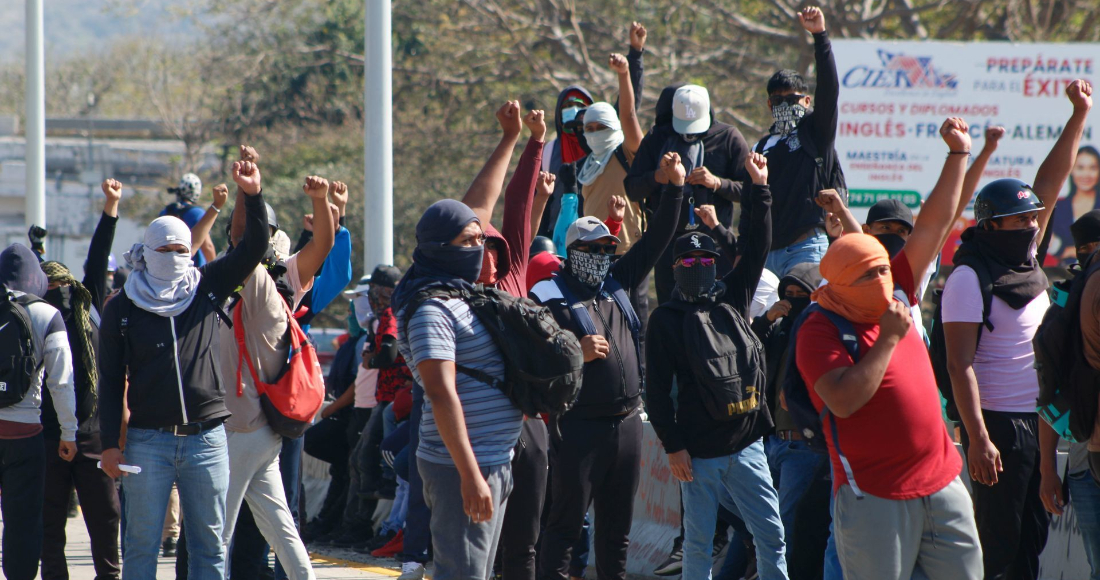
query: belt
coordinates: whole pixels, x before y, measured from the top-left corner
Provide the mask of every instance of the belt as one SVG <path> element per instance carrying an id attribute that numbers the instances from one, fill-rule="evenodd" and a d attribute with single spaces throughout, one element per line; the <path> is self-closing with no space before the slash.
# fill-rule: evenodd
<path id="1" fill-rule="evenodd" d="M 224 420 L 220 418 L 202 422 L 196 422 L 179 425 L 175 425 L 167 427 L 160 427 L 156 430 L 163 432 L 170 433 L 176 436 L 186 436 L 197 435 L 204 431 L 214 428 L 222 424 Z"/>
<path id="2" fill-rule="evenodd" d="M 800 441 L 804 439 L 803 435 L 797 430 L 778 430 L 776 433 L 776 437 L 782 441 Z"/>

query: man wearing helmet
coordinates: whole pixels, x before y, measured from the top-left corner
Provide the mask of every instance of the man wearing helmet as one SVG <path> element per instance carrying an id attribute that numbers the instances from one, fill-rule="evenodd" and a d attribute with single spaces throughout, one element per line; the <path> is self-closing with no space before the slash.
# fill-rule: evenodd
<path id="1" fill-rule="evenodd" d="M 964 427 L 962 437 L 968 464 L 986 578 L 1037 578 L 1038 558 L 1046 542 L 1049 518 L 1040 499 L 1041 470 L 1057 469 L 1054 464 L 1040 465 L 1039 439 L 1054 435 L 1040 429 L 1035 403 L 1039 390 L 1031 341 L 1049 305 L 1046 277 L 1037 259 L 1037 243 L 1043 236 L 1060 190 L 1070 173 L 1091 104 L 1092 85 L 1079 79 L 1065 89 L 1074 110 L 1060 137 L 1038 170 L 1033 187 L 1017 179 L 1000 179 L 983 186 L 975 202 L 976 226 L 965 231 L 954 261 L 956 266 L 946 283 L 941 306 L 947 358 L 955 402 Z"/>
<path id="2" fill-rule="evenodd" d="M 189 228 L 194 227 L 202 218 L 206 212 L 195 204 L 201 195 L 202 185 L 200 178 L 195 173 L 186 173 L 182 177 L 177 187 L 168 189 L 169 193 L 175 194 L 178 200 L 166 206 L 159 215 L 163 216 L 170 215 L 177 217 L 184 221 Z M 199 248 L 200 251 L 194 253 L 193 260 L 196 267 L 200 267 L 209 261 L 214 259 L 216 255 L 212 240 L 208 237 Z"/>

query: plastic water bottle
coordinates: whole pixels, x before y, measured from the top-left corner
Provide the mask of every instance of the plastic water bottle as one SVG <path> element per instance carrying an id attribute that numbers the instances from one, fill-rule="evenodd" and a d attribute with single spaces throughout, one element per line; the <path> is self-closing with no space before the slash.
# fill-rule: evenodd
<path id="1" fill-rule="evenodd" d="M 565 193 L 562 197 L 559 214 L 555 226 L 553 240 L 558 253 L 562 256 L 566 256 L 566 234 L 570 225 L 571 225 L 579 218 L 578 211 L 579 201 L 577 193 Z"/>

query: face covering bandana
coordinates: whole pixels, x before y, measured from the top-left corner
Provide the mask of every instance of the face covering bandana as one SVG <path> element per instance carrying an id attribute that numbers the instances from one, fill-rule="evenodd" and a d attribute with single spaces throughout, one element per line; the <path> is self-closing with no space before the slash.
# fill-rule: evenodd
<path id="1" fill-rule="evenodd" d="M 830 282 L 814 292 L 811 297 L 824 308 L 838 314 L 851 322 L 859 324 L 875 324 L 886 311 L 893 299 L 893 276 L 878 276 L 871 279 L 857 282 L 868 270 L 889 265 L 889 258 L 885 249 L 873 236 L 862 234 L 850 234 L 842 237 L 831 245 L 820 265 L 820 274 Z"/>
<path id="2" fill-rule="evenodd" d="M 181 245 L 189 251 L 191 247 L 190 230 L 182 220 L 168 215 L 156 219 L 147 227 L 143 237 L 143 243 L 135 244 L 124 257 L 133 269 L 125 284 L 126 294 L 139 308 L 166 317 L 176 316 L 186 310 L 193 299 L 201 277 L 200 271 L 194 267 L 189 253 L 170 252 L 156 252 L 158 248 L 173 245 Z"/>
<path id="3" fill-rule="evenodd" d="M 353 303 L 353 307 L 356 321 L 359 327 L 364 329 L 369 328 L 369 322 L 372 316 L 373 312 L 370 302 L 369 296 L 365 295 L 359 295 L 354 298 Z"/>
<path id="4" fill-rule="evenodd" d="M 874 236 L 883 246 L 886 250 L 891 260 L 895 258 L 905 246 L 906 240 L 897 234 L 887 233 L 889 234 L 878 234 Z"/>
<path id="5" fill-rule="evenodd" d="M 975 232 L 975 238 L 981 238 L 981 242 L 994 250 L 1007 264 L 1025 264 L 1031 261 L 1033 257 L 1031 252 L 1039 231 L 1038 227 L 1020 230 L 987 230 L 979 228 Z"/>
<path id="6" fill-rule="evenodd" d="M 595 288 L 602 284 L 610 268 L 611 262 L 611 256 L 606 254 L 595 254 L 584 252 L 574 249 L 568 249 L 568 262 L 571 275 L 584 285 Z"/>
<path id="7" fill-rule="evenodd" d="M 792 104 L 784 102 L 771 108 L 774 123 L 770 131 L 771 134 L 786 135 L 795 129 L 807 111 L 806 107 L 800 104 Z"/>
<path id="8" fill-rule="evenodd" d="M 791 308 L 787 318 L 793 321 L 810 305 L 811 301 L 810 296 L 804 296 L 800 297 L 790 297 L 784 298 L 791 304 Z"/>
<path id="9" fill-rule="evenodd" d="M 682 298 L 689 302 L 693 302 L 708 296 L 714 288 L 716 279 L 716 264 L 709 266 L 696 265 L 691 267 L 675 266 L 673 272 L 677 288 Z"/>
<path id="10" fill-rule="evenodd" d="M 478 283 L 488 286 L 495 285 L 498 280 L 498 253 L 494 248 L 488 247 L 483 254 L 483 265 L 477 280 Z"/>

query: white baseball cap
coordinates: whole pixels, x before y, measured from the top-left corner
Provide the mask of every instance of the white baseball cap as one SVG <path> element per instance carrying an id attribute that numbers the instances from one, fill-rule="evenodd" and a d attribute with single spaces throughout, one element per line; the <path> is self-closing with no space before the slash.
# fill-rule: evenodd
<path id="1" fill-rule="evenodd" d="M 711 123 L 709 94 L 704 87 L 697 85 L 686 85 L 677 89 L 673 97 L 673 118 L 672 122 L 674 130 L 681 135 L 697 134 L 706 132 L 710 127 Z"/>

